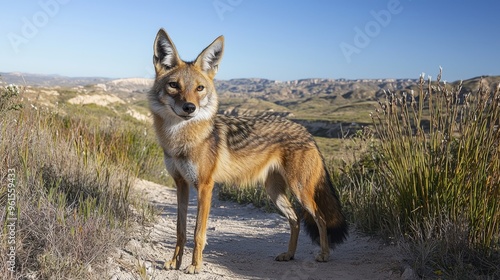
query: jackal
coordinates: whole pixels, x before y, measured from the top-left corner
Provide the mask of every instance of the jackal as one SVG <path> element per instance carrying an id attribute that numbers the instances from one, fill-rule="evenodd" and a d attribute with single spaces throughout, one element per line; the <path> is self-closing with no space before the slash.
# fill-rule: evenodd
<path id="1" fill-rule="evenodd" d="M 172 41 L 164 30 L 160 28 L 154 43 L 154 63 L 156 78 L 148 97 L 157 136 L 164 153 L 165 164 L 177 187 L 178 214 L 177 223 L 177 241 L 173 258 L 165 263 L 166 269 L 180 269 L 186 237 L 186 222 L 189 187 L 194 187 L 198 195 L 198 206 L 192 264 L 186 268 L 186 273 L 198 273 L 202 266 L 202 252 L 206 242 L 206 230 L 214 182 L 229 183 L 241 185 L 263 182 L 269 197 L 288 219 L 291 230 L 288 250 L 276 257 L 279 262 L 294 259 L 300 227 L 299 219 L 288 198 L 287 191 L 293 194 L 303 209 L 303 221 L 312 239 L 320 245 L 321 250 L 315 259 L 320 262 L 327 261 L 334 244 L 341 243 L 347 236 L 348 228 L 337 193 L 333 187 L 329 174 L 313 137 L 304 127 L 287 119 L 275 116 L 247 117 L 234 117 L 218 115 L 218 99 L 213 81 L 223 54 L 224 37 L 220 36 L 201 52 L 193 62 L 182 61 Z"/>

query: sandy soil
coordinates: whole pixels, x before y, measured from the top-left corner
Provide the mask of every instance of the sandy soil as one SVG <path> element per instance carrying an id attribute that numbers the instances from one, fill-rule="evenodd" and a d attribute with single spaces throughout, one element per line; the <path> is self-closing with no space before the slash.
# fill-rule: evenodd
<path id="1" fill-rule="evenodd" d="M 71 104 L 78 104 L 82 105 L 89 104 L 96 104 L 102 106 L 107 106 L 112 103 L 118 103 L 123 104 L 126 102 L 124 101 L 118 97 L 110 94 L 96 94 L 94 95 L 79 95 L 75 97 L 68 100 L 67 102 Z"/>
<path id="2" fill-rule="evenodd" d="M 187 275 L 182 271 L 168 271 L 163 269 L 164 261 L 171 258 L 176 240 L 176 195 L 174 189 L 145 181 L 137 181 L 136 190 L 162 210 L 161 214 L 155 224 L 149 227 L 138 229 L 123 249 L 117 250 L 115 256 L 109 259 L 108 279 L 141 279 L 141 269 L 151 279 L 325 279 L 407 279 L 403 273 L 404 264 L 397 248 L 385 244 L 352 230 L 347 241 L 332 251 L 329 263 L 316 263 L 313 258 L 320 248 L 311 243 L 310 239 L 302 231 L 299 239 L 299 244 L 294 260 L 289 262 L 274 262 L 274 256 L 286 251 L 289 235 L 288 222 L 280 215 L 267 213 L 252 206 L 244 206 L 230 202 L 220 201 L 214 198 L 207 232 L 208 243 L 204 252 L 204 266 L 201 273 L 195 276 Z M 191 190 L 188 218 L 188 239 L 181 269 L 190 264 L 193 245 L 193 237 L 196 208 L 196 193 Z"/>

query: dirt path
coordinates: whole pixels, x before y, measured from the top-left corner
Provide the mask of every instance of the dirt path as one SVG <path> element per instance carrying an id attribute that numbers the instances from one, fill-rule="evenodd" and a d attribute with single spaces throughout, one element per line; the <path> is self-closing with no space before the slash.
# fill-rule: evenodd
<path id="1" fill-rule="evenodd" d="M 308 236 L 301 232 L 295 260 L 288 262 L 276 262 L 273 257 L 286 250 L 289 236 L 288 222 L 280 215 L 266 213 L 252 206 L 244 206 L 229 202 L 224 202 L 214 199 L 208 225 L 207 237 L 208 243 L 204 252 L 204 266 L 201 273 L 195 276 L 186 275 L 183 271 L 167 271 L 163 269 L 164 261 L 172 257 L 176 236 L 176 190 L 145 181 L 138 181 L 136 188 L 144 197 L 162 209 L 161 215 L 153 226 L 145 229 L 141 228 L 127 244 L 124 249 L 119 250 L 114 258 L 110 258 L 109 274 L 111 279 L 141 279 L 141 275 L 147 274 L 148 279 L 316 279 L 402 279 L 401 275 L 403 263 L 395 248 L 363 236 L 355 231 L 351 231 L 348 240 L 333 251 L 329 263 L 318 263 L 313 260 L 320 247 L 312 245 Z M 196 207 L 196 196 L 192 189 L 188 217 L 188 240 L 183 260 L 182 269 L 190 263 L 193 244 L 193 236 Z"/>

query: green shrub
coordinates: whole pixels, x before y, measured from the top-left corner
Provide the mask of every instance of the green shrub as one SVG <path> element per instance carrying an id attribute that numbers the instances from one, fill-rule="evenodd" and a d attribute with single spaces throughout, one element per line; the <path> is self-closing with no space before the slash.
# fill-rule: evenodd
<path id="1" fill-rule="evenodd" d="M 345 175 L 342 180 L 347 186 L 342 193 L 354 220 L 362 228 L 392 236 L 404 236 L 412 252 L 419 248 L 426 248 L 427 253 L 418 257 L 419 272 L 425 276 L 425 266 L 430 265 L 440 271 L 446 271 L 451 275 L 499 275 L 500 271 L 499 259 L 500 223 L 500 86 L 492 91 L 481 82 L 476 92 L 463 92 L 461 85 L 451 86 L 441 81 L 441 72 L 436 82 L 426 81 L 421 76 L 418 92 L 396 94 L 388 92 L 385 102 L 380 102 L 380 108 L 373 116 L 373 131 L 369 149 L 356 164 L 344 169 Z M 475 268 L 463 274 L 469 264 Z"/>
<path id="2" fill-rule="evenodd" d="M 6 86 L 2 86 L 2 88 L 0 88 L 0 114 L 4 113 L 11 110 L 19 110 L 22 106 L 19 102 L 18 98 L 20 93 L 20 90 L 18 86 L 11 84 L 10 84 Z"/>

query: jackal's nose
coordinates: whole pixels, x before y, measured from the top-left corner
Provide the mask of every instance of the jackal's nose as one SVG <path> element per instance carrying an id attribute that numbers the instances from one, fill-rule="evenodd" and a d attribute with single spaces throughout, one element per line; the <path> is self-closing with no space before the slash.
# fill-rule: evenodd
<path id="1" fill-rule="evenodd" d="M 188 102 L 189 103 L 184 103 L 182 107 L 183 111 L 189 114 L 193 113 L 196 109 L 196 105 L 192 103 Z"/>

